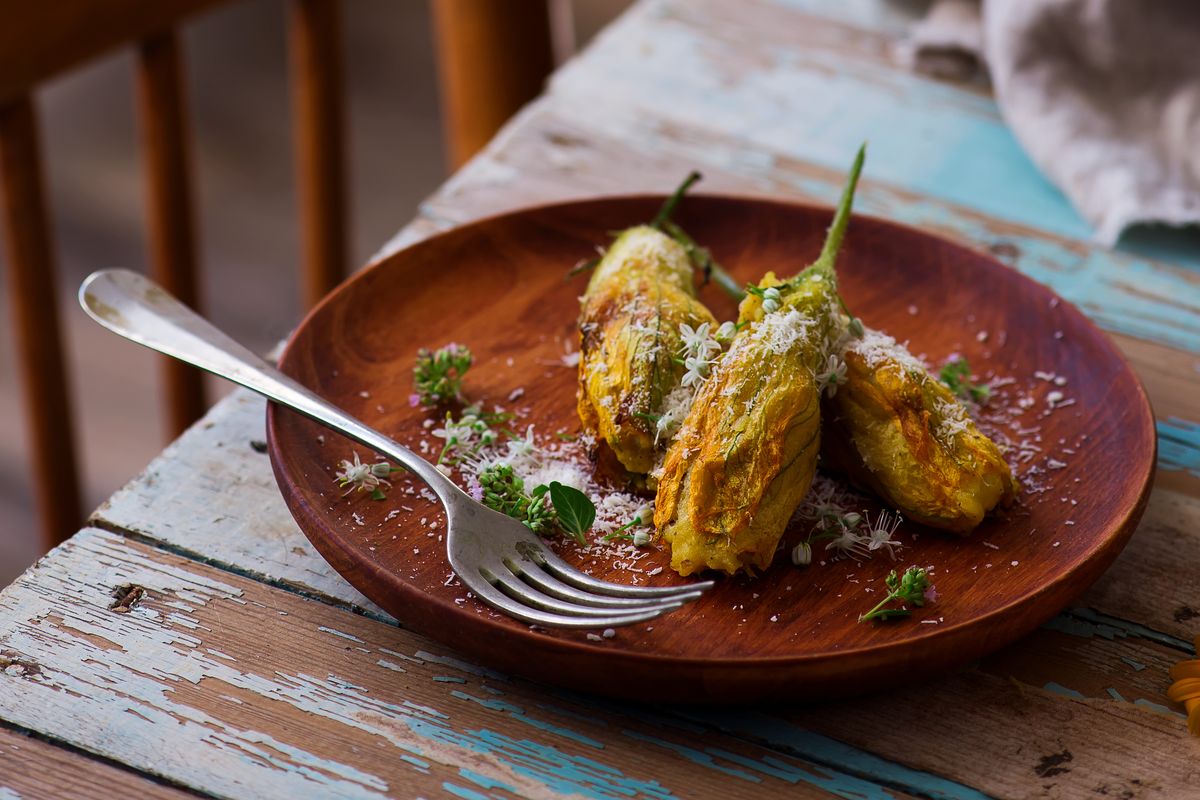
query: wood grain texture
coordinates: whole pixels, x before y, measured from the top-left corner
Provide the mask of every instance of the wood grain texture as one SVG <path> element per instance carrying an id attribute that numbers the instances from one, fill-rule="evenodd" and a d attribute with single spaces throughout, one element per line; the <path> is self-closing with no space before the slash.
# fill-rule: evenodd
<path id="1" fill-rule="evenodd" d="M 96 797 L 99 789 L 107 796 L 171 800 L 183 800 L 195 795 L 156 782 L 136 774 L 96 760 L 76 752 L 6 729 L 0 729 L 0 798 L 7 800 L 80 800 Z M 9 666 L 14 671 L 21 668 Z"/>
<path id="2" fill-rule="evenodd" d="M 1023 415 L 1021 435 L 1042 443 L 1023 478 L 1028 490 L 1015 510 L 989 522 L 965 542 L 914 526 L 905 527 L 905 562 L 935 565 L 941 597 L 928 625 L 857 625 L 893 564 L 886 559 L 841 562 L 800 573 L 784 557 L 758 579 L 725 580 L 702 598 L 648 625 L 628 626 L 604 643 L 588 642 L 582 632 L 535 632 L 472 601 L 446 568 L 440 510 L 405 487 L 380 504 L 335 490 L 332 468 L 352 450 L 291 412 L 268 412 L 268 441 L 285 500 L 318 550 L 363 593 L 413 627 L 487 661 L 552 682 L 600 692 L 704 702 L 742 702 L 766 698 L 788 687 L 809 697 L 902 679 L 901 663 L 920 675 L 964 663 L 1029 631 L 1083 591 L 1115 557 L 1142 510 L 1154 461 L 1154 426 L 1142 389 L 1103 335 L 1049 292 L 990 259 L 908 229 L 856 216 L 839 265 L 842 294 L 867 323 L 890 332 L 938 364 L 953 352 L 969 357 L 975 371 L 1032 387 L 1039 371 L 1061 375 L 1074 404 L 1061 412 Z M 614 199 L 544 207 L 486 220 L 423 242 L 357 275 L 309 316 L 289 342 L 281 368 L 360 418 L 418 449 L 436 415 L 410 407 L 411 369 L 417 348 L 452 341 L 466 343 L 476 355 L 466 394 L 487 407 L 529 387 L 512 409 L 546 438 L 554 431 L 577 432 L 574 368 L 544 367 L 576 344 L 575 322 L 583 280 L 563 281 L 565 272 L 611 232 L 651 217 L 660 199 Z M 770 269 L 792 272 L 815 258 L 830 212 L 778 203 L 695 196 L 682 203 L 678 218 L 743 282 Z M 638 577 L 594 554 L 566 547 L 564 555 L 602 578 L 626 582 Z M 708 286 L 704 296 L 721 320 L 732 315 L 732 303 Z M 667 567 L 665 546 L 638 567 Z M 783 545 L 785 552 L 808 529 L 797 524 Z M 915 313 L 933 297 L 939 297 L 937 313 Z"/>
<path id="3" fill-rule="evenodd" d="M 478 158 L 453 178 L 423 206 L 423 212 L 443 222 L 460 222 L 527 205 L 594 195 L 668 191 L 692 168 L 706 175 L 698 190 L 786 197 L 833 204 L 841 189 L 844 165 L 828 168 L 802 155 L 693 124 L 660 120 L 639 107 L 619 104 L 607 106 L 583 96 L 558 92 L 532 106 Z M 1049 232 L 1034 225 L 995 218 L 971 206 L 930 197 L 868 170 L 856 197 L 856 209 L 955 239 L 967 246 L 989 252 L 1079 306 L 1103 328 L 1190 352 L 1194 360 L 1200 349 L 1200 274 L 1194 269 L 1124 253 Z M 860 139 L 849 133 L 842 140 L 842 158 L 848 163 Z M 872 163 L 878 159 L 872 143 Z"/>
<path id="4" fill-rule="evenodd" d="M 547 0 L 511 0 L 502 4 L 489 0 L 435 0 L 432 5 L 448 164 L 452 170 L 459 167 L 484 146 L 516 111 L 539 94 L 553 67 L 549 10 Z"/>
<path id="5" fill-rule="evenodd" d="M 346 272 L 347 244 L 346 238 L 347 210 L 345 163 L 345 128 L 342 25 L 339 0 L 291 0 L 290 43 L 300 218 L 303 243 L 303 263 L 302 280 L 304 307 L 311 307 L 341 281 Z"/>
<path id="6" fill-rule="evenodd" d="M 722 788 L 739 796 L 853 797 L 906 797 L 854 776 L 712 731 L 553 695 L 460 660 L 440 646 L 402 630 L 98 531 L 84 531 L 0 595 L 0 651 L 11 665 L 0 673 L 0 712 L 6 719 L 196 790 L 222 797 L 408 797 L 441 795 L 459 788 L 501 797 L 616 796 L 659 798 L 693 796 Z M 124 612 L 117 612 L 115 596 L 135 585 L 145 592 Z"/>
<path id="7" fill-rule="evenodd" d="M 860 141 L 869 140 L 876 158 L 885 159 L 876 177 L 926 197 L 972 208 L 995 219 L 1019 223 L 1074 240 L 1088 241 L 1093 233 L 1063 195 L 1042 176 L 1005 125 L 995 101 L 972 88 L 931 79 L 883 61 L 877 48 L 903 48 L 904 36 L 892 34 L 883 40 L 848 33 L 856 27 L 833 19 L 835 11 L 811 13 L 788 2 L 753 0 L 732 6 L 719 0 L 656 0 L 639 4 L 606 30 L 582 57 L 557 72 L 549 93 L 556 101 L 583 100 L 592 109 L 584 119 L 600 123 L 611 112 L 632 113 L 652 124 L 678 124 L 739 140 L 753 155 L 762 151 L 785 154 L 833 170 L 843 169 Z M 1173 249 L 1170 260 L 1192 267 L 1200 265 L 1193 238 L 1190 246 Z"/>
<path id="8" fill-rule="evenodd" d="M 69 390 L 59 323 L 57 285 L 50 224 L 46 205 L 36 111 L 32 98 L 27 95 L 0 106 L 0 206 L 6 250 L 10 307 L 29 429 L 28 444 L 41 536 L 46 549 L 70 536 L 83 519 L 79 498 L 79 482 Z"/>
<path id="9" fill-rule="evenodd" d="M 0 716 L 37 731 L 215 796 L 283 796 L 288 792 L 354 797 L 409 796 L 450 787 L 537 797 L 575 793 L 589 797 L 777 796 L 904 797 L 910 795 L 966 800 L 994 797 L 1087 797 L 1102 785 L 1148 798 L 1183 796 L 1195 769 L 1181 754 L 1197 752 L 1176 709 L 1157 706 L 1156 694 L 1179 650 L 1136 636 L 1062 625 L 1043 630 L 957 676 L 859 700 L 790 711 L 785 693 L 772 708 L 716 711 L 605 701 L 522 681 L 471 662 L 423 637 L 97 530 L 79 534 L 0 596 L 0 651 L 10 664 L 0 674 Z M 145 590 L 126 613 L 113 612 L 114 590 L 133 585 Z"/>
<path id="10" fill-rule="evenodd" d="M 188 306 L 200 309 L 197 282 L 190 138 L 181 63 L 181 46 L 178 34 L 173 30 L 144 39 L 138 46 L 137 77 L 138 111 L 142 130 L 151 272 L 156 281 Z M 202 373 L 175 360 L 163 357 L 161 361 L 166 395 L 168 440 L 177 437 L 202 415 L 206 407 Z"/>

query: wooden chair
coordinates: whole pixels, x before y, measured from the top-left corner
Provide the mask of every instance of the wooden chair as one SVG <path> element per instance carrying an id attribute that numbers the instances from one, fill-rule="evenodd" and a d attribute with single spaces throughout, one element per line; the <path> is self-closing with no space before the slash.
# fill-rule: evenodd
<path id="1" fill-rule="evenodd" d="M 74 436 L 58 314 L 53 247 L 44 193 L 35 92 L 39 83 L 123 46 L 135 48 L 138 108 L 147 190 L 151 275 L 173 293 L 194 307 L 198 303 L 187 109 L 182 85 L 179 27 L 189 18 L 231 0 L 55 0 L 43 3 L 8 3 L 0 27 L 0 206 L 17 346 L 28 419 L 31 469 L 44 544 L 48 548 L 70 536 L 83 522 Z M 546 0 L 433 0 L 449 155 L 455 167 L 483 145 L 520 105 L 537 95 L 552 65 Z M 290 0 L 291 75 L 293 83 L 304 300 L 310 306 L 343 279 L 346 269 L 346 222 L 340 7 L 338 0 Z M 193 369 L 164 359 L 166 401 L 172 435 L 182 431 L 203 413 L 205 405 L 200 375 Z"/>

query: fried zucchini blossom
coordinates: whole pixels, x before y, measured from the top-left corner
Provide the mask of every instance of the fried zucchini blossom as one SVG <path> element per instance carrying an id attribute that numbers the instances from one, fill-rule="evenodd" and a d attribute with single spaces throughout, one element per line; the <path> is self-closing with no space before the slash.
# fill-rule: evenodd
<path id="1" fill-rule="evenodd" d="M 997 445 L 977 428 L 961 401 L 900 343 L 877 331 L 867 329 L 861 338 L 845 337 L 839 355 L 845 366 L 845 380 L 824 403 L 826 440 L 822 450 L 823 463 L 875 492 L 907 518 L 940 529 L 965 535 L 978 526 L 988 512 L 1015 499 L 1019 487 Z"/>
<path id="2" fill-rule="evenodd" d="M 655 525 L 672 548 L 672 567 L 683 576 L 709 569 L 731 573 L 766 569 L 789 520 L 809 488 L 815 472 L 820 440 L 820 393 L 815 375 L 847 325 L 837 292 L 834 264 L 844 236 L 865 151 L 859 150 L 820 256 L 812 265 L 788 281 L 779 281 L 770 272 L 750 291 L 739 308 L 739 329 L 728 351 L 699 390 L 680 431 L 668 449 L 657 491 Z"/>
<path id="3" fill-rule="evenodd" d="M 696 298 L 695 265 L 702 265 L 708 254 L 681 233 L 669 217 L 682 195 L 699 176 L 693 172 L 665 204 L 652 222 L 622 231 L 597 264 L 582 299 L 579 322 L 581 354 L 578 371 L 577 409 L 584 431 L 599 441 L 606 442 L 622 465 L 631 473 L 645 475 L 660 461 L 667 442 L 663 423 L 668 397 L 679 387 L 686 368 L 679 355 L 684 349 L 682 324 L 693 330 L 717 326 L 712 313 Z"/>

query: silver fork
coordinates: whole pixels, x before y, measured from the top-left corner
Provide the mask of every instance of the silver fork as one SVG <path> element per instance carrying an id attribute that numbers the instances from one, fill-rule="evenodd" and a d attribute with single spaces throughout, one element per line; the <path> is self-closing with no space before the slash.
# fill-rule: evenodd
<path id="1" fill-rule="evenodd" d="M 521 522 L 478 503 L 419 455 L 345 413 L 247 350 L 144 276 L 125 270 L 105 270 L 91 274 L 80 287 L 79 300 L 85 311 L 101 325 L 129 339 L 230 380 L 313 419 L 400 463 L 433 490 L 447 511 L 447 553 L 451 567 L 467 587 L 488 604 L 524 622 L 549 627 L 580 628 L 615 627 L 649 620 L 696 598 L 713 584 L 709 581 L 677 587 L 633 587 L 599 580 L 566 564 Z"/>

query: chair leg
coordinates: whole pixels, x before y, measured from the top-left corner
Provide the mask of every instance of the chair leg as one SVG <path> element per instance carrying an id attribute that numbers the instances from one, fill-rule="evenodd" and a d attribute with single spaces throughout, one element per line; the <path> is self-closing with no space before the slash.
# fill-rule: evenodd
<path id="1" fill-rule="evenodd" d="M 141 42 L 138 54 L 138 108 L 142 132 L 144 161 L 147 185 L 147 213 L 152 275 L 169 292 L 191 307 L 198 308 L 198 298 L 190 152 L 178 35 L 173 31 L 166 31 Z M 202 374 L 195 368 L 173 359 L 164 358 L 160 360 L 166 395 L 168 436 L 174 439 L 203 414 L 206 407 Z"/>
<path id="2" fill-rule="evenodd" d="M 513 114 L 542 91 L 545 79 L 553 69 L 551 29 L 547 0 L 433 0 L 433 12 L 448 160 L 451 170 L 459 167 L 487 143 Z"/>
<path id="3" fill-rule="evenodd" d="M 343 63 L 340 0 L 293 0 L 291 18 L 291 51 L 300 225 L 303 245 L 303 298 L 305 309 L 313 306 L 344 278 L 347 255 L 346 229 L 345 128 L 343 88 Z"/>
<path id="4" fill-rule="evenodd" d="M 0 210 L 6 243 L 10 297 L 29 425 L 33 489 L 37 503 L 44 546 L 48 549 L 73 534 L 83 522 L 72 419 L 59 322 L 52 247 L 44 195 L 36 115 L 32 99 L 25 94 L 0 108 Z"/>

